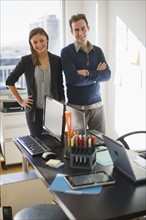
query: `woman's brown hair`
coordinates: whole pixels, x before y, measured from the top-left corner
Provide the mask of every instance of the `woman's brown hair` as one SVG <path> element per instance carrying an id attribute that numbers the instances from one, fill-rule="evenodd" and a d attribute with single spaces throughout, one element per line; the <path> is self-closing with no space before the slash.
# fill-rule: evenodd
<path id="1" fill-rule="evenodd" d="M 37 27 L 39 28 L 35 28 L 30 31 L 29 36 L 29 43 L 32 56 L 32 58 L 34 65 L 40 65 L 40 62 L 39 61 L 37 52 L 33 49 L 33 47 L 31 43 L 31 39 L 34 35 L 39 34 L 44 35 L 47 39 L 49 42 L 49 39 L 48 35 L 43 28 Z"/>

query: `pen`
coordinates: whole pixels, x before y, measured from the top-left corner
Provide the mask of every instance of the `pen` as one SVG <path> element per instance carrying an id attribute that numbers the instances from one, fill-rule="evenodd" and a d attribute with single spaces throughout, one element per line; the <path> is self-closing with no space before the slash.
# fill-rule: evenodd
<path id="1" fill-rule="evenodd" d="M 71 137 L 71 147 L 74 147 L 75 146 L 74 142 L 75 144 L 75 136 Z"/>
<path id="2" fill-rule="evenodd" d="M 92 145 L 96 145 L 96 137 L 94 135 L 90 136 L 92 137 Z"/>
<path id="3" fill-rule="evenodd" d="M 82 136 L 84 137 L 84 147 L 87 147 L 87 136 L 86 135 Z"/>
<path id="4" fill-rule="evenodd" d="M 78 195 L 82 194 L 82 191 L 70 190 L 66 190 L 63 192 L 73 194 L 80 194 Z"/>
<path id="5" fill-rule="evenodd" d="M 90 148 L 92 144 L 92 140 L 90 136 L 88 138 L 88 147 Z"/>
<path id="6" fill-rule="evenodd" d="M 75 141 L 75 146 L 78 147 L 78 134 L 76 134 Z"/>
<path id="7" fill-rule="evenodd" d="M 79 146 L 82 147 L 83 145 L 82 140 L 83 142 L 82 138 L 82 135 L 79 135 Z"/>

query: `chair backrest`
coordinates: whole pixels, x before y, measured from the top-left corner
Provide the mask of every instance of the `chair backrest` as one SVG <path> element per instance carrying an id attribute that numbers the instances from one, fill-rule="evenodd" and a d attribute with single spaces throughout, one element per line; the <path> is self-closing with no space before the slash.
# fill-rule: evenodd
<path id="1" fill-rule="evenodd" d="M 146 131 L 132 131 L 134 132 L 130 132 L 123 135 L 118 138 L 117 137 L 117 141 L 120 141 L 125 147 L 127 149 L 139 151 L 145 150 L 146 152 Z"/>
<path id="2" fill-rule="evenodd" d="M 27 207 L 21 210 L 14 216 L 14 220 L 26 219 L 31 220 L 31 219 L 33 220 L 37 219 L 44 220 L 51 220 L 55 219 L 64 220 L 68 220 L 68 218 L 59 205 L 51 204 L 37 204 L 39 205 L 35 205 L 28 207 Z"/>

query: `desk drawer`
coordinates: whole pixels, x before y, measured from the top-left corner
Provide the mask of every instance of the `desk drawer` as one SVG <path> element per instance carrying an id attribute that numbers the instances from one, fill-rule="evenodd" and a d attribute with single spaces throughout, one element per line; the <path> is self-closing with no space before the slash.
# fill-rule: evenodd
<path id="1" fill-rule="evenodd" d="M 16 146 L 13 141 L 5 141 L 4 144 L 5 160 L 5 165 L 15 164 L 20 163 L 22 163 L 22 154 Z"/>
<path id="2" fill-rule="evenodd" d="M 8 113 L 3 115 L 2 119 L 3 121 L 3 127 L 11 126 L 15 125 L 13 126 L 19 125 L 23 125 L 23 124 L 25 125 L 26 124 L 26 120 L 25 113 L 23 112 L 19 113 L 12 113 L 14 114 L 10 113 L 10 114 Z"/>
<path id="3" fill-rule="evenodd" d="M 19 128 L 13 127 L 15 128 L 5 128 L 3 131 L 3 139 L 7 139 L 11 138 L 25 135 L 29 134 L 29 131 L 27 126 L 20 126 Z"/>

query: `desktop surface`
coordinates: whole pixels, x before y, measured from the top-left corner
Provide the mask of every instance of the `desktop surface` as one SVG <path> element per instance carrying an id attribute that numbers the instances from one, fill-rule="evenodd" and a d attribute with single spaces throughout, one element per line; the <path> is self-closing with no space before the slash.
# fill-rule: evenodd
<path id="1" fill-rule="evenodd" d="M 98 195 L 87 195 L 83 194 L 81 195 L 69 194 L 62 192 L 53 192 L 59 200 L 59 204 L 65 212 L 67 211 L 68 216 L 73 216 L 73 219 L 99 219 L 103 220 L 108 219 L 128 219 L 146 215 L 146 200 L 145 195 L 146 189 L 146 185 L 144 184 L 135 185 L 116 170 L 114 169 L 112 165 L 106 167 L 99 164 L 95 165 L 94 170 L 103 170 L 114 177 L 116 180 L 116 184 L 108 186 L 104 186 L 100 194 Z M 39 156 L 32 157 L 17 141 L 16 139 L 13 140 L 22 153 L 32 165 L 36 170 L 39 177 L 43 180 L 47 187 L 52 183 L 55 177 L 58 173 L 63 174 L 71 174 L 75 173 L 86 172 L 86 170 L 78 169 L 74 168 L 70 168 L 70 161 L 64 158 L 64 147 L 54 148 L 53 147 L 53 151 L 58 155 L 57 158 L 66 163 L 64 166 L 58 169 L 49 168 L 45 163 L 45 161 Z"/>

